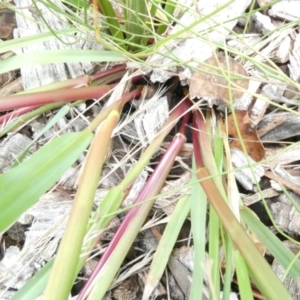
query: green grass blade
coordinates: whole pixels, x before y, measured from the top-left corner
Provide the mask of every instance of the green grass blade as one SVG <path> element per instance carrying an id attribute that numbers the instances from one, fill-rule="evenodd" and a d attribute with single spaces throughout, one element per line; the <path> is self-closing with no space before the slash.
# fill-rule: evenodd
<path id="1" fill-rule="evenodd" d="M 164 11 L 167 13 L 166 16 L 171 15 L 173 15 L 173 13 L 176 7 L 176 2 L 172 0 L 166 0 L 165 7 L 164 6 Z M 163 24 L 158 28 L 157 33 L 160 35 L 162 35 L 165 31 L 167 28 L 167 24 Z M 171 17 L 170 19 L 169 17 L 168 20 L 171 24 L 172 20 Z"/>
<path id="2" fill-rule="evenodd" d="M 198 300 L 202 299 L 203 287 L 204 271 L 202 267 L 205 259 L 206 230 L 206 216 L 207 198 L 205 193 L 201 186 L 198 182 L 198 180 L 195 174 L 196 168 L 195 164 L 193 162 L 193 172 L 192 181 L 193 183 L 191 191 L 191 219 L 192 229 L 194 244 L 194 266 L 199 266 L 194 268 L 191 287 L 190 295 L 189 300 Z"/>
<path id="3" fill-rule="evenodd" d="M 210 206 L 209 209 L 209 257 L 212 261 L 213 262 L 211 268 L 211 275 L 214 288 L 213 292 L 217 299 L 220 293 L 220 261 L 219 257 L 220 239 L 220 220 L 216 212 L 212 206 Z M 211 299 L 213 297 L 212 293 L 211 295 Z"/>
<path id="4" fill-rule="evenodd" d="M 219 257 L 220 239 L 220 229 L 221 227 L 220 220 L 216 212 L 212 206 L 209 207 L 209 257 L 213 262 L 211 267 L 211 271 L 212 283 L 214 287 L 213 296 L 210 290 L 211 298 L 214 296 L 218 299 L 220 298 L 220 261 Z M 213 139 L 214 145 L 214 158 L 218 172 L 222 174 L 223 160 L 223 141 L 220 135 L 220 131 L 217 127 L 214 141 Z M 218 176 L 214 179 L 219 182 L 220 186 L 223 184 L 221 176 Z M 210 129 L 209 127 L 209 131 L 213 131 Z"/>
<path id="5" fill-rule="evenodd" d="M 113 51 L 97 50 L 52 50 L 48 51 L 40 51 L 34 52 L 34 56 L 31 52 L 17 55 L 4 60 L 0 62 L 0 74 L 8 72 L 12 70 L 17 69 L 35 64 L 63 63 L 86 62 L 120 62 L 126 60 L 125 56 Z"/>
<path id="6" fill-rule="evenodd" d="M 120 206 L 120 205 L 124 198 L 124 193 L 121 186 L 116 186 L 111 188 L 107 194 L 101 202 L 96 211 L 90 219 L 86 236 L 90 235 L 95 236 L 92 232 L 99 232 L 100 230 L 104 230 L 111 220 L 116 214 Z M 82 249 L 79 261 L 77 270 L 79 272 L 86 258 L 87 252 L 88 254 L 95 242 L 98 238 L 98 234 L 95 238 L 87 240 Z"/>
<path id="7" fill-rule="evenodd" d="M 190 196 L 186 195 L 179 200 L 175 208 L 160 240 L 158 246 L 154 255 L 153 259 L 147 278 L 144 290 L 143 299 L 144 300 L 150 299 L 151 294 L 157 285 L 166 267 L 171 253 L 176 242 L 177 238 L 190 210 Z"/>
<path id="8" fill-rule="evenodd" d="M 232 265 L 233 257 L 232 259 L 233 253 L 233 246 L 232 242 L 227 234 L 224 235 L 225 253 L 226 262 L 225 269 L 225 273 L 223 277 L 223 289 L 222 300 L 226 300 L 230 299 L 231 286 L 233 274 L 233 263 Z"/>
<path id="9" fill-rule="evenodd" d="M 51 269 L 53 265 L 54 260 L 53 259 L 50 261 L 45 265 L 28 281 L 27 281 L 25 285 L 15 293 L 11 299 L 12 300 L 36 299 L 40 296 L 44 289 L 46 285 L 49 278 Z"/>
<path id="10" fill-rule="evenodd" d="M 254 232 L 258 238 L 267 248 L 271 253 L 286 270 L 290 267 L 290 264 L 293 260 L 295 255 L 286 247 L 282 243 L 268 228 L 261 223 L 261 221 L 256 218 L 250 210 L 246 208 L 241 208 L 241 216 L 244 222 L 245 222 L 252 232 Z M 299 277 L 300 271 L 300 261 L 296 260 L 289 270 L 289 275 L 295 278 Z"/>
<path id="11" fill-rule="evenodd" d="M 124 39 L 123 32 L 118 19 L 112 6 L 111 1 L 103 0 L 98 0 L 99 5 L 102 12 L 106 20 L 106 22 L 113 37 L 119 40 L 118 45 L 122 47 L 123 48 L 125 48 L 125 45 L 121 42 L 125 40 Z"/>
<path id="12" fill-rule="evenodd" d="M 43 33 L 15 39 L 10 40 L 0 43 L 0 54 L 3 53 L 10 51 L 14 51 L 16 49 L 28 46 L 33 44 L 42 42 L 46 41 L 50 39 L 54 39 L 55 38 L 52 32 L 46 32 L 48 33 Z M 80 30 L 73 28 L 71 28 L 60 30 L 54 32 L 59 36 L 68 35 L 72 35 Z"/>
<path id="13" fill-rule="evenodd" d="M 44 300 L 61 299 L 67 299 L 77 274 L 77 269 L 78 261 L 86 232 L 94 200 L 95 195 L 102 169 L 110 142 L 112 133 L 119 120 L 120 115 L 118 111 L 113 110 L 108 116 L 97 133 L 89 149 L 81 176 L 79 184 L 73 203 L 68 222 L 57 253 L 54 264 L 43 298 Z"/>
<path id="14" fill-rule="evenodd" d="M 125 20 L 128 20 L 125 24 L 126 34 L 127 39 L 132 46 L 128 47 L 132 50 L 135 50 L 134 44 L 140 45 L 142 41 L 145 46 L 147 41 L 142 39 L 145 32 L 147 14 L 148 14 L 147 10 L 146 1 L 144 0 L 126 0 L 126 5 L 127 9 L 124 12 Z"/>
<path id="15" fill-rule="evenodd" d="M 67 134 L 60 137 L 50 142 L 35 153 L 27 160 L 20 165 L 1 175 L 0 176 L 0 186 L 5 187 L 1 192 L 0 209 L 0 234 L 15 222 L 17 218 L 35 203 L 62 175 L 76 160 L 89 144 L 92 140 L 93 134 L 88 131 L 83 132 Z"/>
<path id="16" fill-rule="evenodd" d="M 53 126 L 70 111 L 68 106 L 65 106 L 61 108 L 55 115 L 44 127 L 35 137 L 30 144 L 21 154 L 15 162 L 12 167 L 14 167 L 18 165 L 22 162 L 32 145 L 45 133 Z"/>
<path id="17" fill-rule="evenodd" d="M 241 298 L 241 299 L 246 300 L 253 300 L 253 295 L 250 282 L 249 280 L 249 276 L 247 266 L 242 256 L 238 250 L 234 250 L 234 257 L 238 282 L 239 290 Z"/>

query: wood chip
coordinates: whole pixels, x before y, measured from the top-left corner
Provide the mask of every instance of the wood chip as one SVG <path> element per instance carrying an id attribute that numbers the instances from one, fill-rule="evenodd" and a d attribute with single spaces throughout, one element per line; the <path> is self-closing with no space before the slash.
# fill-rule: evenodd
<path id="1" fill-rule="evenodd" d="M 296 183 L 299 183 L 299 178 L 295 178 L 295 179 L 286 172 L 283 173 L 283 176 L 278 174 L 274 174 L 274 173 L 269 171 L 265 171 L 265 176 L 275 181 L 289 189 L 300 195 L 300 185 Z"/>
<path id="2" fill-rule="evenodd" d="M 282 41 L 282 42 L 277 49 L 274 54 L 275 58 L 274 57 L 274 61 L 278 63 L 283 64 L 289 61 L 290 57 L 290 52 L 292 48 L 292 41 L 290 37 L 291 36 L 286 36 Z"/>
<path id="3" fill-rule="evenodd" d="M 299 161 L 300 145 L 295 145 L 297 146 L 282 148 L 266 148 L 266 160 L 270 160 L 269 164 L 274 166 L 279 165 L 283 166 L 289 164 L 293 162 Z"/>
<path id="4" fill-rule="evenodd" d="M 258 125 L 257 127 L 261 135 L 261 141 L 280 141 L 300 134 L 300 129 L 299 125 L 300 119 L 299 115 L 288 112 L 282 112 L 280 113 L 274 113 L 266 115 Z M 269 126 L 274 129 L 269 129 L 268 125 Z M 267 132 L 264 134 L 264 130 Z"/>
<path id="5" fill-rule="evenodd" d="M 88 74 L 94 69 L 93 64 L 89 63 L 73 63 L 61 64 L 42 64 L 21 68 L 23 83 L 25 90 L 68 79 L 70 77 L 74 78 L 86 73 Z M 16 14 L 16 19 L 18 28 L 14 31 L 15 38 L 30 36 L 49 31 L 46 26 L 39 25 L 39 21 L 43 24 L 44 20 L 48 23 L 52 30 L 58 30 L 68 28 L 68 20 L 60 14 L 58 18 L 41 3 L 37 3 L 37 4 L 43 15 L 43 21 L 37 13 L 32 10 L 32 0 L 16 0 L 15 3 L 17 8 L 22 9 L 22 14 Z M 86 41 L 80 40 L 78 35 L 79 42 L 74 45 L 65 45 L 74 43 L 75 37 L 66 36 L 63 37 L 65 44 L 61 42 L 57 39 L 53 39 L 45 42 L 22 48 L 21 50 L 16 50 L 16 52 L 21 53 L 29 52 L 32 53 L 43 50 L 55 50 L 62 49 L 66 50 L 75 49 L 85 49 L 90 47 Z M 63 10 L 64 9 L 61 2 L 57 0 L 54 0 L 52 4 Z M 94 49 L 98 49 L 103 48 L 95 42 Z"/>
<path id="6" fill-rule="evenodd" d="M 275 221 L 278 225 L 280 229 L 291 234 L 298 234 L 300 230 L 300 214 L 290 200 L 286 195 L 282 194 L 279 198 L 280 201 L 275 203 L 271 203 L 270 208 Z M 300 202 L 300 196 L 290 191 L 288 196 L 291 197 L 299 208 Z"/>
<path id="7" fill-rule="evenodd" d="M 261 198 L 271 198 L 279 195 L 279 193 L 275 190 L 271 188 L 263 190 L 262 190 L 260 194 L 260 192 L 249 196 L 242 197 L 242 200 L 245 206 L 248 206 L 257 202 L 261 200 L 263 199 Z"/>
<path id="8" fill-rule="evenodd" d="M 290 76 L 294 81 L 299 82 L 300 78 L 300 58 L 299 60 L 300 54 L 300 34 L 298 34 L 295 39 L 294 44 L 294 46 L 289 58 L 290 62 L 288 66 L 290 71 Z M 299 8 L 300 6 L 300 1 L 299 3 Z"/>
<path id="9" fill-rule="evenodd" d="M 255 12 L 255 13 L 251 15 L 251 30 L 252 30 L 257 33 L 261 33 L 264 34 L 269 33 L 269 32 L 274 30 L 275 28 L 274 24 L 272 22 L 270 17 L 259 12 Z"/>
<path id="10" fill-rule="evenodd" d="M 300 18 L 300 2 L 297 0 L 283 0 L 274 4 L 268 12 L 270 16 L 288 21 L 298 21 Z"/>
<path id="11" fill-rule="evenodd" d="M 32 141 L 31 139 L 26 136 L 22 134 L 16 133 L 18 134 L 11 134 L 0 143 L 0 171 L 2 174 L 5 170 L 6 172 L 16 160 L 19 155 L 29 146 Z M 33 151 L 29 151 L 30 154 Z"/>
<path id="12" fill-rule="evenodd" d="M 251 170 L 250 170 L 248 166 L 247 168 L 248 162 L 246 155 L 241 151 L 235 148 L 231 148 L 231 157 L 234 168 L 241 168 L 241 169 L 235 172 L 235 176 L 238 182 L 247 190 L 254 190 L 254 189 L 256 182 L 259 182 L 261 178 L 264 174 L 264 170 L 262 166 L 258 165 L 253 166 L 256 162 L 249 157 L 250 163 L 253 163 L 252 169 L 254 173 L 255 178 L 254 179 L 253 174 Z"/>
<path id="13" fill-rule="evenodd" d="M 20 77 L 7 84 L 0 89 L 0 97 L 3 97 L 7 95 L 16 93 L 20 92 L 24 90 L 23 85 L 22 78 Z"/>
<path id="14" fill-rule="evenodd" d="M 249 107 L 252 103 L 254 97 L 253 96 L 258 90 L 261 84 L 261 82 L 257 80 L 251 80 L 250 77 L 249 78 L 249 84 L 247 92 L 244 93 L 242 97 L 235 102 L 234 105 L 235 110 L 248 110 Z M 251 116 L 251 119 L 254 125 L 258 124 L 256 123 L 255 122 L 253 118 L 252 120 L 252 114 L 254 117 L 254 110 L 256 108 L 253 108 Z M 255 76 L 255 73 L 250 74 Z M 256 102 L 260 100 L 258 99 L 257 99 Z"/>
<path id="15" fill-rule="evenodd" d="M 168 263 L 168 266 L 176 280 L 182 291 L 187 298 L 190 293 L 191 283 L 191 282 L 189 278 L 191 278 L 191 274 L 189 270 L 179 261 L 174 257 L 170 256 Z"/>
<path id="16" fill-rule="evenodd" d="M 287 119 L 288 118 L 283 116 L 281 117 L 280 117 L 272 119 L 271 120 L 268 124 L 257 131 L 258 136 L 261 137 L 265 135 L 270 131 L 274 129 L 285 122 Z"/>
<path id="17" fill-rule="evenodd" d="M 141 109 L 138 114 L 135 114 L 134 121 L 137 133 L 142 144 L 145 147 L 152 141 L 160 130 L 167 119 L 169 115 L 168 103 L 168 99 L 166 96 L 160 97 L 157 93 L 153 98 L 146 101 L 144 103 L 146 110 Z"/>

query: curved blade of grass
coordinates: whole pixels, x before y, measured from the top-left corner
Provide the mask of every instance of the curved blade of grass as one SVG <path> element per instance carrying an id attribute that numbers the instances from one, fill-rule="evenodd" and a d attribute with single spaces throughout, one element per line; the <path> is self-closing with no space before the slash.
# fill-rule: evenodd
<path id="1" fill-rule="evenodd" d="M 52 50 L 48 51 L 37 51 L 33 53 L 31 52 L 26 53 L 17 55 L 6 59 L 0 62 L 0 74 L 1 74 L 17 69 L 35 64 L 63 63 L 82 62 L 121 62 L 126 60 L 126 57 L 116 52 L 111 51 L 99 50 Z"/>
<path id="2" fill-rule="evenodd" d="M 47 287 L 43 296 L 44 300 L 61 299 L 67 299 L 77 274 L 77 265 L 83 241 L 86 231 L 90 214 L 94 201 L 95 194 L 98 184 L 103 164 L 104 163 L 112 132 L 118 122 L 120 114 L 116 111 L 112 111 L 102 125 L 94 140 L 88 153 L 79 185 L 70 214 L 69 218 L 54 264 Z"/>
<path id="3" fill-rule="evenodd" d="M 293 260 L 295 255 L 286 247 L 282 243 L 268 228 L 261 223 L 261 221 L 256 218 L 250 210 L 246 208 L 242 208 L 241 211 L 242 220 L 246 223 L 249 228 L 267 248 L 280 264 L 286 269 L 290 268 L 290 264 Z M 296 260 L 289 270 L 289 275 L 294 278 L 299 277 L 300 271 L 300 261 Z"/>
<path id="4" fill-rule="evenodd" d="M 61 89 L 76 88 L 86 87 L 90 85 L 106 85 L 115 82 L 119 79 L 121 79 L 124 74 L 126 67 L 125 63 L 111 68 L 107 70 L 101 71 L 93 75 L 83 75 L 76 78 L 68 79 L 63 81 L 51 83 L 43 86 L 23 91 L 14 95 L 28 94 L 38 92 L 42 92 Z"/>
<path id="5" fill-rule="evenodd" d="M 84 132 L 66 134 L 48 143 L 35 153 L 27 160 L 20 165 L 12 169 L 6 173 L 0 175 L 0 186 L 5 187 L 1 192 L 0 207 L 0 233 L 2 233 L 16 221 L 18 217 L 34 204 L 38 200 L 40 196 L 48 190 L 77 159 L 91 142 L 93 135 L 90 131 L 82 131 Z"/>
<path id="6" fill-rule="evenodd" d="M 179 200 L 173 212 L 156 249 L 145 284 L 142 300 L 148 300 L 158 283 L 166 267 L 171 253 L 176 242 L 177 238 L 190 210 L 190 196 L 186 195 Z"/>
<path id="7" fill-rule="evenodd" d="M 0 53 L 4 53 L 9 51 L 13 51 L 16 49 L 28 46 L 32 44 L 33 44 L 46 41 L 50 39 L 54 39 L 55 38 L 52 32 L 48 32 L 46 33 L 42 33 L 29 36 L 20 38 L 14 39 L 0 43 Z M 80 30 L 76 28 L 69 28 L 67 29 L 63 29 L 55 32 L 58 36 L 67 35 L 73 35 L 73 34 L 78 32 Z"/>

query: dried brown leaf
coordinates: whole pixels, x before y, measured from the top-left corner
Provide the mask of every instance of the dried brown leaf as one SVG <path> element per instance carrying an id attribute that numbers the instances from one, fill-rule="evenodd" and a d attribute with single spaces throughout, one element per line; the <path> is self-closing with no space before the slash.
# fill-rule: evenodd
<path id="1" fill-rule="evenodd" d="M 240 132 L 243 139 L 243 143 L 246 149 L 247 153 L 253 160 L 258 161 L 262 160 L 265 155 L 265 150 L 263 146 L 258 137 L 256 129 L 250 123 L 250 119 L 247 111 L 235 111 L 237 122 L 237 127 L 232 114 L 227 118 L 228 131 L 228 135 L 232 137 L 233 141 L 230 143 L 230 147 L 233 147 L 243 151 L 243 149 L 240 139 L 239 141 L 238 129 Z"/>
<path id="2" fill-rule="evenodd" d="M 248 90 L 249 81 L 247 78 L 247 73 L 241 65 L 234 60 L 228 57 L 214 57 L 214 56 L 205 61 L 203 65 L 199 66 L 200 71 L 195 71 L 190 81 L 189 92 L 192 99 L 196 97 L 201 98 L 208 99 L 210 107 L 214 104 L 220 104 L 219 101 L 228 105 L 230 101 L 229 90 L 229 86 L 231 87 L 231 98 L 235 101 L 241 97 L 245 92 L 241 89 Z M 231 84 L 229 85 L 227 78 L 230 80 Z"/>

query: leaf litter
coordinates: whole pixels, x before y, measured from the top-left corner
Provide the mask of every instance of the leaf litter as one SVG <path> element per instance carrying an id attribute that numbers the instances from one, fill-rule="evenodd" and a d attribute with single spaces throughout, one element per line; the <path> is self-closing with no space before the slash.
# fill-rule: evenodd
<path id="1" fill-rule="evenodd" d="M 179 73 L 183 81 L 189 82 L 190 96 L 201 98 L 200 104 L 206 103 L 214 109 L 219 105 L 218 116 L 227 119 L 228 136 L 233 139 L 230 144 L 233 163 L 235 168 L 243 168 L 250 162 L 264 162 L 254 166 L 255 177 L 248 167 L 246 180 L 235 176 L 241 186 L 239 190 L 245 205 L 252 205 L 264 196 L 279 229 L 298 239 L 300 214 L 291 202 L 289 196 L 299 205 L 299 139 L 299 92 L 291 83 L 283 83 L 271 77 L 267 70 L 263 70 L 250 61 L 245 64 L 239 57 L 228 57 L 221 49 L 217 50 L 224 56 L 216 56 L 216 49 L 204 43 L 208 50 L 203 52 L 203 63 L 194 65 L 182 72 L 177 69 L 168 70 L 155 67 L 150 77 L 154 81 L 164 81 L 168 76 L 161 75 L 168 73 L 175 75 Z M 62 218 L 67 214 L 76 189 L 74 178 L 78 176 L 81 163 L 85 160 L 83 155 L 74 167 L 69 170 L 58 184 L 41 199 L 37 206 L 28 211 L 15 225 L 20 231 L 16 234 L 12 227 L 2 238 L 2 246 L 0 267 L 2 275 L 0 279 L 1 290 L 6 291 L 8 287 L 18 289 L 46 262 L 54 255 L 63 229 Z M 127 257 L 127 263 L 118 277 L 122 279 L 118 287 L 107 293 L 104 299 L 139 299 L 142 287 L 140 281 L 145 281 L 145 266 L 150 262 L 143 252 L 153 250 L 177 200 L 182 193 L 188 193 L 184 188 L 187 184 L 190 175 L 191 151 L 181 152 L 176 170 L 172 170 L 174 177 L 170 176 L 163 190 L 166 195 L 157 202 L 143 230 L 138 237 L 132 251 Z M 299 82 L 299 46 L 300 36 L 295 28 L 279 36 L 272 30 L 282 22 L 290 22 L 299 17 L 293 5 L 298 5 L 293 1 L 281 1 L 284 6 L 275 3 L 269 11 L 259 12 L 252 18 L 249 35 L 270 34 L 270 41 L 262 46 L 257 39 L 245 43 L 243 53 L 250 53 L 257 46 L 254 58 L 264 61 L 268 58 L 272 58 L 281 64 L 277 67 L 295 82 Z M 160 121 L 152 116 L 160 113 L 150 108 L 156 107 L 157 100 L 163 102 L 162 121 L 164 123 L 167 107 L 172 108 L 172 101 L 178 101 L 178 88 L 172 95 L 161 94 L 152 99 L 141 99 L 142 105 L 136 110 L 132 107 L 128 108 L 122 119 L 124 125 L 114 137 L 111 147 L 111 153 L 107 158 L 104 174 L 97 191 L 95 205 L 101 201 L 110 186 L 117 185 L 144 149 L 139 142 L 133 143 L 131 135 L 124 124 L 131 124 L 136 131 L 136 119 L 146 120 L 144 115 L 149 110 L 147 129 L 148 133 L 153 118 L 153 129 Z M 190 229 L 187 220 L 181 239 L 188 242 L 179 242 L 169 262 L 168 280 L 164 277 L 155 291 L 156 295 L 163 297 L 167 294 L 166 287 L 170 285 L 171 299 L 186 299 L 189 283 L 182 280 L 182 273 L 185 279 L 189 277 L 193 268 L 190 257 L 193 252 L 188 233 Z M 26 146 L 21 142 L 18 149 L 9 144 L 13 138 L 20 135 L 23 139 L 30 140 L 34 126 L 29 123 L 15 135 L 1 140 L 1 151 L 6 153 L 0 170 L 5 171 Z M 64 129 L 72 130 L 69 124 L 76 122 L 89 122 L 89 118 L 94 118 L 102 107 L 98 104 L 89 107 L 77 108 L 71 111 L 55 134 Z M 97 254 L 100 254 L 113 235 L 121 219 L 116 218 L 116 222 L 102 235 Z M 287 288 L 294 293 L 295 299 L 299 299 L 299 282 L 287 277 L 285 281 Z M 232 99 L 235 108 L 242 103 L 246 109 L 237 110 L 226 116 Z M 237 124 L 245 147 L 241 145 L 232 114 L 236 114 Z M 242 19 L 238 23 L 233 25 L 236 32 L 241 32 L 245 24 Z M 52 115 L 49 114 L 35 120 L 43 126 Z M 248 95 L 244 90 L 249 90 L 253 79 L 260 83 Z M 151 173 L 156 162 L 154 158 L 145 171 Z M 181 187 L 177 193 L 170 193 L 169 186 Z M 49 208 L 46 216 L 52 216 L 49 226 L 45 214 L 45 205 Z M 233 36 L 227 40 L 228 46 L 237 41 Z M 138 142 L 145 129 L 140 129 L 140 134 L 135 138 Z M 87 264 L 81 276 L 89 274 Z M 149 64 L 158 59 L 154 56 L 149 58 Z M 134 187 L 130 193 L 138 192 L 140 187 Z M 261 194 L 257 189 L 256 182 L 260 182 Z M 274 262 L 273 269 L 283 269 Z M 220 39 L 225 42 L 223 32 L 216 40 Z M 134 269 L 131 265 L 135 260 L 139 262 Z M 159 157 L 163 153 L 162 149 L 155 154 Z M 284 192 L 284 186 L 289 192 L 288 198 Z M 245 201 L 254 195 L 256 200 Z M 145 108 L 147 101 L 153 102 Z M 246 105 L 245 96 L 250 99 Z M 190 60 L 194 53 L 190 50 Z M 178 286 L 179 281 L 186 286 Z M 89 263 L 97 261 L 94 257 Z M 265 55 L 260 57 L 259 50 Z M 142 252 L 136 251 L 141 246 Z M 149 133 L 147 139 L 153 138 Z M 10 273 L 14 267 L 16 272 Z M 231 87 L 229 92 L 228 80 Z M 267 1 L 260 1 L 261 5 Z M 7 283 L 14 279 L 14 283 Z M 44 135 L 45 140 L 50 138 Z M 287 246 L 292 248 L 294 244 Z M 191 70 L 196 69 L 193 74 Z"/>

